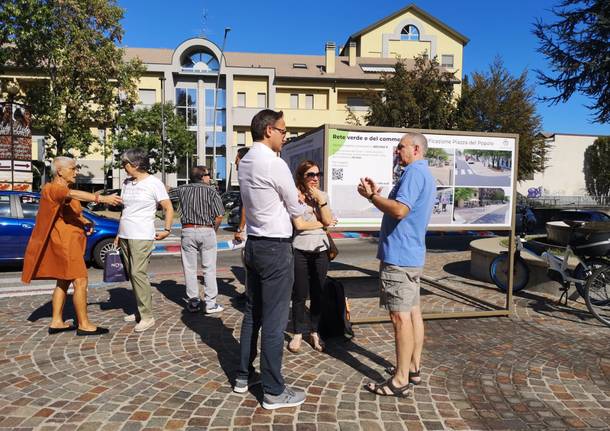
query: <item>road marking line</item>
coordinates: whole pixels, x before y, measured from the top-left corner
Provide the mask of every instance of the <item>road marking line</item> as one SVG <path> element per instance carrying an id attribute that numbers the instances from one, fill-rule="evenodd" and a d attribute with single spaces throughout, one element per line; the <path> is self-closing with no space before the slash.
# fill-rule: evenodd
<path id="1" fill-rule="evenodd" d="M 28 296 L 45 295 L 49 295 L 53 293 L 53 289 L 49 290 L 30 291 L 22 292 L 0 293 L 0 299 L 6 298 L 23 297 Z M 68 289 L 68 294 L 73 294 L 73 289 Z"/>

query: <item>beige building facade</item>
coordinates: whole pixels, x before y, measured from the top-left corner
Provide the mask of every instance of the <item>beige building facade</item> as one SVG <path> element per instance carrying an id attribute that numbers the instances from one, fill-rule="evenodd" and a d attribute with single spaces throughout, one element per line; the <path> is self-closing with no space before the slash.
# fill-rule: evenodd
<path id="1" fill-rule="evenodd" d="M 517 191 L 526 197 L 530 189 L 538 189 L 541 197 L 558 196 L 584 196 L 588 195 L 585 184 L 584 169 L 584 152 L 599 137 L 595 135 L 585 135 L 554 133 L 544 133 L 548 145 L 547 166 L 542 173 L 534 174 L 533 178 L 518 183 Z M 537 193 L 532 190 L 529 195 Z"/>
<path id="2" fill-rule="evenodd" d="M 284 111 L 289 138 L 297 136 L 325 123 L 346 124 L 350 115 L 361 121 L 369 110 L 363 95 L 369 89 L 381 89 L 380 79 L 384 73 L 392 73 L 397 59 L 401 58 L 412 66 L 414 56 L 424 53 L 431 58 L 436 57 L 444 70 L 454 72 L 456 95 L 461 91 L 463 49 L 469 39 L 415 5 L 410 5 L 349 36 L 341 46 L 331 41 L 320 47 L 320 55 L 274 54 L 259 52 L 222 52 L 217 44 L 205 38 L 190 38 L 176 47 L 155 49 L 147 48 L 125 48 L 126 59 L 139 58 L 147 69 L 138 84 L 140 101 L 136 109 L 164 101 L 175 104 L 177 113 L 184 118 L 185 126 L 196 136 L 197 146 L 195 153 L 177 160 L 177 174 L 168 175 L 167 182 L 172 186 L 187 182 L 189 167 L 201 163 L 213 168 L 214 152 L 217 156 L 215 178 L 223 185 L 236 185 L 236 175 L 233 163 L 238 148 L 252 144 L 249 128 L 252 117 L 263 108 Z M 101 188 L 105 182 L 104 162 L 99 155 L 94 154 L 80 161 L 84 169 L 78 182 L 93 189 Z M 124 174 L 116 169 L 112 173 L 112 185 L 117 188 Z M 110 131 L 94 130 L 101 141 Z"/>

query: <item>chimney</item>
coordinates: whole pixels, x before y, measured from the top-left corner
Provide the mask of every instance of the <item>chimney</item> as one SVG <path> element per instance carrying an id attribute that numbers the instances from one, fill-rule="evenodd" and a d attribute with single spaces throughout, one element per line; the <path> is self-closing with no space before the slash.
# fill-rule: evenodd
<path id="1" fill-rule="evenodd" d="M 356 66 L 356 43 L 354 42 L 349 42 L 348 49 L 348 63 L 350 67 Z"/>
<path id="2" fill-rule="evenodd" d="M 325 46 L 325 69 L 327 74 L 335 74 L 335 59 L 336 53 L 335 51 L 336 47 L 334 42 L 327 42 Z"/>

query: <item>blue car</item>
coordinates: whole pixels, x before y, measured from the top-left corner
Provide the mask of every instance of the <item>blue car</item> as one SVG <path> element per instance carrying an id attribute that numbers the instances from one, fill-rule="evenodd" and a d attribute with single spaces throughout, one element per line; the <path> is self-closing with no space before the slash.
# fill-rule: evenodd
<path id="1" fill-rule="evenodd" d="M 40 198 L 39 193 L 6 191 L 0 191 L 0 263 L 15 263 L 23 260 L 25 250 L 35 223 L 36 215 L 38 211 Z M 85 261 L 90 262 L 99 267 L 103 267 L 106 254 L 113 247 L 112 243 L 118 231 L 119 224 L 117 220 L 94 214 L 84 209 L 83 216 L 95 224 L 93 235 L 87 236 L 87 244 L 85 254 Z"/>

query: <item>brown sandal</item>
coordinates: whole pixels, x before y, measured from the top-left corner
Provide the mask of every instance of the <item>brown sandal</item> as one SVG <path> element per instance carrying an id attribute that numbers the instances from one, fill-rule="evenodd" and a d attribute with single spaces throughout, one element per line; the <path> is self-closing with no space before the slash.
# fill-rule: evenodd
<path id="1" fill-rule="evenodd" d="M 421 384 L 421 379 L 420 375 L 421 369 L 414 371 L 409 371 L 409 382 L 414 385 L 418 385 Z M 392 366 L 389 366 L 385 368 L 385 372 L 392 376 L 394 376 L 396 372 L 396 367 Z M 419 380 L 415 380 L 416 377 Z"/>
<path id="2" fill-rule="evenodd" d="M 395 386 L 392 381 L 394 377 L 391 377 L 384 382 L 380 384 L 376 383 L 370 383 L 364 386 L 365 389 L 374 394 L 384 396 L 395 396 L 401 398 L 406 398 L 410 396 L 412 391 L 411 388 L 411 383 L 408 383 L 407 385 L 400 387 Z M 390 390 L 391 394 L 386 392 L 386 388 Z"/>

